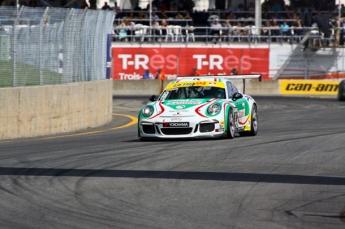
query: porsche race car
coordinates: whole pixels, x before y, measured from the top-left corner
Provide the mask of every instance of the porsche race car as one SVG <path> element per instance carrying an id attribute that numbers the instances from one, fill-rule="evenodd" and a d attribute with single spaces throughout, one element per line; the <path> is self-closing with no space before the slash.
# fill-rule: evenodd
<path id="1" fill-rule="evenodd" d="M 153 94 L 150 98 L 150 102 L 139 111 L 138 118 L 138 137 L 142 140 L 149 138 L 192 138 L 215 137 L 223 137 L 234 138 L 237 132 L 240 136 L 247 135 L 255 136 L 258 132 L 258 109 L 256 101 L 250 96 L 240 92 L 231 80 L 234 79 L 242 79 L 245 91 L 245 80 L 258 78 L 261 82 L 261 75 L 237 75 L 235 76 L 214 76 L 192 77 L 178 77 L 168 85 L 158 97 Z"/>

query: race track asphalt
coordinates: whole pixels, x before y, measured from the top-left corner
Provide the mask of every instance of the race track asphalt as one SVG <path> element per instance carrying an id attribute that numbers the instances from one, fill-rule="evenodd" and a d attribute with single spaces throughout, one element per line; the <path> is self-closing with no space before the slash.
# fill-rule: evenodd
<path id="1" fill-rule="evenodd" d="M 45 137 L 0 141 L 0 210 L 0 228 L 87 228 L 180 229 L 233 229 L 237 228 L 250 229 L 326 229 L 338 229 L 345 228 L 345 104 L 334 99 L 271 97 L 256 97 L 259 113 L 259 134 L 255 137 L 237 137 L 233 139 L 174 141 L 155 141 L 141 142 L 137 140 L 136 117 L 139 109 L 147 102 L 147 98 L 133 97 L 114 97 L 114 115 L 113 122 L 99 128 L 72 133 Z"/>

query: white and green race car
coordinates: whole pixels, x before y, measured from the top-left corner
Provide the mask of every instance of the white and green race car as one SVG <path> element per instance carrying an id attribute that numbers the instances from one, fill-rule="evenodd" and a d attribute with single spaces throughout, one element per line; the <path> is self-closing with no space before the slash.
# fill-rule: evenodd
<path id="1" fill-rule="evenodd" d="M 245 85 L 245 80 L 257 78 L 261 81 L 261 75 L 237 75 L 235 76 L 214 76 L 192 77 L 178 77 L 167 86 L 158 98 L 154 95 L 149 98 L 151 102 L 141 109 L 138 116 L 138 137 L 142 140 L 149 138 L 191 138 L 214 137 L 223 137 L 234 138 L 237 132 L 240 136 L 247 135 L 255 136 L 258 132 L 258 110 L 256 101 L 251 96 L 241 93 L 230 80 L 233 79 L 243 79 L 243 85 Z"/>

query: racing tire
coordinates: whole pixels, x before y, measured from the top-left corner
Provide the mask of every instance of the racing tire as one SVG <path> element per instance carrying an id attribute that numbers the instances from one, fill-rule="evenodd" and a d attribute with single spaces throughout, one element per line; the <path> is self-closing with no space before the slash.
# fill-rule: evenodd
<path id="1" fill-rule="evenodd" d="M 234 113 L 232 108 L 230 108 L 228 114 L 227 131 L 227 137 L 231 139 L 233 139 L 235 136 L 236 132 L 234 124 Z"/>
<path id="2" fill-rule="evenodd" d="M 255 103 L 252 108 L 251 117 L 251 130 L 247 132 L 239 132 L 240 136 L 256 136 L 258 132 L 258 116 L 257 107 Z"/>
<path id="3" fill-rule="evenodd" d="M 339 101 L 345 101 L 345 80 L 342 80 L 339 85 L 338 94 L 337 98 L 338 98 Z"/>

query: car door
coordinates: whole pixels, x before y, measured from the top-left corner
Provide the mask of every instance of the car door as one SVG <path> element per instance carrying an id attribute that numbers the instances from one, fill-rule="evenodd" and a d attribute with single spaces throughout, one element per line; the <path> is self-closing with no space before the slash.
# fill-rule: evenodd
<path id="1" fill-rule="evenodd" d="M 246 124 L 246 120 L 249 113 L 249 107 L 248 102 L 245 97 L 237 99 L 234 101 L 233 99 L 233 102 L 235 105 L 237 109 L 237 110 L 235 113 L 235 118 L 238 125 L 240 127 L 244 126 Z M 232 98 L 235 93 L 239 93 L 239 92 L 235 85 L 228 81 L 227 83 L 227 87 L 229 98 Z"/>

